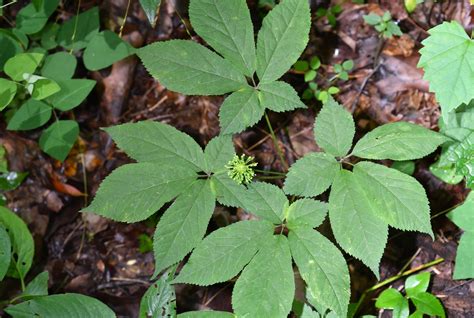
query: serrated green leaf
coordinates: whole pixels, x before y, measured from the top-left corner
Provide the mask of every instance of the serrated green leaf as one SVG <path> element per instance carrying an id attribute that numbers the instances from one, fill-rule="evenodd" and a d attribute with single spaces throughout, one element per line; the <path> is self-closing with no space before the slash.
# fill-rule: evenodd
<path id="1" fill-rule="evenodd" d="M 426 233 L 433 237 L 430 220 L 430 212 L 429 203 L 424 189 L 414 178 L 398 171 L 381 165 L 368 162 L 361 162 L 354 166 L 353 174 L 355 178 L 366 197 L 372 208 L 372 213 L 378 216 L 390 225 L 401 230 L 416 231 Z"/>
<path id="2" fill-rule="evenodd" d="M 156 21 L 156 15 L 159 9 L 161 4 L 161 0 L 140 0 L 140 4 L 146 15 L 152 27 L 155 27 Z"/>
<path id="3" fill-rule="evenodd" d="M 331 156 L 325 153 L 309 153 L 294 163 L 290 168 L 285 181 L 284 190 L 287 194 L 298 195 L 307 197 L 311 197 L 319 195 L 325 191 L 330 187 L 340 168 L 340 164 Z"/>
<path id="4" fill-rule="evenodd" d="M 351 114 L 344 108 L 340 105 L 331 97 L 323 106 L 315 121 L 314 133 L 317 144 L 328 153 L 334 156 L 339 157 L 345 156 L 349 151 L 352 146 L 352 142 L 355 134 L 355 125 Z"/>
<path id="5" fill-rule="evenodd" d="M 474 85 L 474 77 L 473 66 L 474 56 L 474 43 L 457 21 L 445 22 L 429 30 L 430 36 L 421 43 L 425 46 L 420 51 L 421 57 L 417 67 L 423 67 L 424 71 L 424 79 L 429 81 L 430 85 L 430 90 L 436 93 L 436 97 L 444 113 L 447 113 L 456 108 L 463 103 L 468 104 L 474 97 L 474 92 L 468 88 Z"/>
<path id="6" fill-rule="evenodd" d="M 350 283 L 349 272 L 344 258 L 340 251 L 328 240 L 323 236 L 317 232 L 309 228 L 300 228 L 289 233 L 289 240 L 292 255 L 303 279 L 306 283 L 313 298 L 320 300 L 321 304 L 332 310 L 341 317 L 346 317 L 349 303 L 350 293 Z"/>
<path id="7" fill-rule="evenodd" d="M 33 99 L 37 100 L 41 100 L 45 99 L 50 96 L 55 94 L 61 90 L 60 86 L 54 81 L 49 79 L 44 78 L 37 80 L 34 84 L 34 86 L 31 95 Z"/>
<path id="8" fill-rule="evenodd" d="M 54 122 L 51 126 L 44 130 L 40 138 L 39 143 L 41 149 L 49 155 L 56 159 L 60 161 L 64 161 L 75 143 L 79 134 L 79 126 L 77 122 L 72 120 L 61 120 Z"/>
<path id="9" fill-rule="evenodd" d="M 34 297 L 41 296 L 47 296 L 48 294 L 48 286 L 49 274 L 46 270 L 36 276 L 26 287 L 26 288 L 22 294 L 22 299 L 30 299 Z"/>
<path id="10" fill-rule="evenodd" d="M 410 276 L 406 279 L 405 284 L 405 290 L 408 297 L 412 297 L 419 293 L 428 291 L 427 290 L 430 282 L 430 278 L 431 276 L 429 272 L 424 272 L 419 274 Z"/>
<path id="11" fill-rule="evenodd" d="M 420 311 L 425 314 L 432 316 L 437 316 L 442 318 L 446 318 L 445 312 L 441 303 L 435 296 L 429 293 L 425 292 L 423 293 L 419 293 L 409 298 L 413 301 L 413 302 L 418 311 Z"/>
<path id="12" fill-rule="evenodd" d="M 283 236 L 279 235 L 270 238 L 270 241 L 265 244 L 251 261 L 245 268 L 234 286 L 232 297 L 232 302 L 234 310 L 237 316 L 242 317 L 263 317 L 286 318 L 290 312 L 295 292 L 295 283 L 290 250 L 287 238 Z"/>
<path id="13" fill-rule="evenodd" d="M 66 317 L 71 318 L 115 318 L 116 316 L 112 310 L 100 301 L 91 297 L 79 294 L 63 294 L 39 297 L 16 305 L 7 307 L 4 311 L 16 318 L 26 318 L 35 316 L 53 318 L 62 318 Z"/>
<path id="14" fill-rule="evenodd" d="M 1 78 L 0 79 L 0 111 L 4 109 L 5 107 L 9 105 L 15 96 L 17 91 L 17 84 L 14 82 Z"/>
<path id="15" fill-rule="evenodd" d="M 189 312 L 183 313 L 178 315 L 178 318 L 235 318 L 235 315 L 231 313 L 227 312 L 213 311 L 192 311 L 194 312 Z"/>
<path id="16" fill-rule="evenodd" d="M 246 199 L 246 203 L 243 207 L 253 214 L 261 218 L 276 224 L 281 224 L 284 218 L 284 208 L 289 205 L 289 201 L 283 191 L 278 186 L 262 182 L 255 182 L 248 185 L 248 189 Z"/>
<path id="17" fill-rule="evenodd" d="M 258 33 L 257 50 L 257 73 L 259 78 L 262 83 L 266 83 L 274 81 L 280 78 L 298 59 L 305 49 L 309 39 L 309 34 L 311 23 L 311 18 L 309 5 L 306 1 L 296 0 L 284 0 L 274 8 L 263 20 L 262 27 Z"/>
<path id="18" fill-rule="evenodd" d="M 196 179 L 196 173 L 188 168 L 175 165 L 166 165 L 150 163 L 139 163 L 135 164 L 128 164 L 120 167 L 113 171 L 101 184 L 90 206 L 82 210 L 82 212 L 90 212 L 118 221 L 132 223 L 141 221 L 146 219 L 161 208 L 166 203 L 185 191 Z"/>
<path id="19" fill-rule="evenodd" d="M 67 111 L 71 110 L 81 104 L 87 97 L 95 86 L 96 84 L 95 80 L 83 79 L 70 79 L 64 80 L 57 81 L 61 89 L 60 91 L 49 98 L 48 101 L 52 105 L 57 109 L 61 111 Z"/>
<path id="20" fill-rule="evenodd" d="M 187 283 L 199 285 L 208 285 L 226 281 L 237 275 L 245 265 L 247 265 L 257 252 L 262 244 L 270 238 L 273 234 L 273 227 L 271 223 L 264 221 L 241 221 L 219 229 L 213 232 L 208 236 L 196 247 L 189 260 L 173 283 Z"/>
<path id="21" fill-rule="evenodd" d="M 17 41 L 12 37 L 7 34 L 0 32 L 0 46 L 3 50 L 0 50 L 0 71 L 3 71 L 5 63 L 11 58 L 23 52 L 23 49 L 18 41 Z"/>
<path id="22" fill-rule="evenodd" d="M 55 81 L 68 80 L 72 78 L 75 72 L 77 64 L 77 60 L 75 56 L 71 54 L 64 52 L 58 52 L 53 54 L 49 55 L 45 58 L 44 64 L 41 70 L 41 75 L 47 78 L 55 80 Z"/>
<path id="23" fill-rule="evenodd" d="M 251 88 L 247 88 L 233 93 L 225 100 L 220 109 L 219 116 L 220 125 L 222 134 L 228 134 L 239 133 L 259 122 L 264 114 L 265 109 L 261 105 L 258 98 L 259 91 Z"/>
<path id="24" fill-rule="evenodd" d="M 189 11 L 192 26 L 201 37 L 219 53 L 248 77 L 252 77 L 255 71 L 256 65 L 256 57 L 253 27 L 249 11 L 245 0 L 224 1 L 204 0 L 194 0 L 190 2 Z"/>
<path id="25" fill-rule="evenodd" d="M 379 278 L 379 266 L 388 238 L 388 226 L 386 222 L 373 213 L 369 199 L 365 196 L 363 191 L 351 172 L 346 170 L 341 170 L 335 180 L 332 187 L 329 200 L 329 216 L 333 233 L 337 242 L 346 252 L 360 260 L 370 268 L 377 278 Z"/>
<path id="26" fill-rule="evenodd" d="M 88 70 L 94 71 L 106 68 L 119 61 L 135 53 L 135 49 L 127 42 L 121 39 L 118 35 L 113 32 L 107 30 L 95 35 L 91 40 L 84 51 L 83 59 L 85 65 Z"/>
<path id="27" fill-rule="evenodd" d="M 10 238 L 4 226 L 0 224 L 0 281 L 2 281 L 7 273 L 9 267 L 11 262 L 11 248 L 12 250 L 11 242 Z"/>
<path id="28" fill-rule="evenodd" d="M 69 50 L 77 51 L 85 48 L 95 35 L 99 32 L 100 24 L 98 7 L 92 7 L 92 8 L 80 14 L 75 16 L 61 25 L 57 35 L 57 40 L 59 45 Z"/>
<path id="29" fill-rule="evenodd" d="M 24 81 L 24 74 L 29 74 L 27 75 L 33 74 L 43 59 L 44 55 L 39 53 L 22 53 L 14 56 L 7 61 L 4 66 L 4 72 L 12 79 L 16 81 Z"/>
<path id="30" fill-rule="evenodd" d="M 169 270 L 161 276 L 159 280 L 150 286 L 141 299 L 139 313 L 139 318 L 151 318 L 172 317 L 176 317 L 176 297 L 174 287 L 170 283 L 172 276 L 170 278 L 170 271 L 172 274 L 175 270 Z"/>
<path id="31" fill-rule="evenodd" d="M 160 81 L 164 86 L 170 90 L 189 95 L 220 95 L 235 91 L 248 86 L 244 75 L 237 70 L 232 64 L 215 53 L 201 45 L 192 41 L 178 40 L 172 40 L 170 41 L 153 43 L 138 50 L 138 54 L 147 70 L 152 76 Z"/>
<path id="32" fill-rule="evenodd" d="M 232 207 L 245 207 L 248 203 L 247 192 L 247 188 L 243 185 L 240 184 L 228 177 L 227 173 L 221 173 L 213 176 L 211 180 L 214 188 L 216 192 L 216 196 L 219 203 L 225 206 Z"/>
<path id="33" fill-rule="evenodd" d="M 12 261 L 7 272 L 7 276 L 17 278 L 24 278 L 31 267 L 34 254 L 34 244 L 32 236 L 23 220 L 14 213 L 8 209 L 0 206 L 0 225 L 3 225 L 8 233 L 10 238 L 12 249 Z"/>
<path id="34" fill-rule="evenodd" d="M 206 233 L 209 221 L 214 211 L 215 205 L 215 196 L 210 187 L 210 180 L 196 180 L 192 186 L 179 196 L 161 218 L 157 226 L 153 241 L 155 260 L 155 274 L 159 273 L 164 269 L 180 261 L 199 244 Z"/>
<path id="35" fill-rule="evenodd" d="M 407 318 L 409 315 L 409 304 L 407 299 L 397 290 L 393 288 L 390 288 L 385 290 L 381 293 L 377 299 L 376 304 L 375 304 L 377 308 L 391 309 L 393 310 L 392 317 L 395 318 Z"/>
<path id="36" fill-rule="evenodd" d="M 306 227 L 315 228 L 322 224 L 326 216 L 328 211 L 328 207 L 327 203 L 311 199 L 300 199 L 291 204 L 286 211 L 285 216 L 286 214 L 287 225 L 290 230 L 294 230 L 300 227 Z"/>
<path id="37" fill-rule="evenodd" d="M 52 113 L 52 108 L 43 102 L 31 99 L 27 101 L 18 109 L 10 120 L 7 127 L 8 130 L 29 130 L 37 128 L 47 123 L 51 117 Z"/>
<path id="38" fill-rule="evenodd" d="M 176 166 L 188 167 L 198 172 L 206 170 L 206 164 L 203 152 L 200 146 L 188 135 L 171 126 L 159 122 L 143 121 L 143 122 L 124 124 L 106 128 L 105 131 L 109 133 L 120 148 L 126 152 L 132 158 L 140 162 L 153 162 L 165 164 L 173 163 Z"/>
<path id="39" fill-rule="evenodd" d="M 290 111 L 299 108 L 306 108 L 306 106 L 300 99 L 297 93 L 292 86 L 284 82 L 276 81 L 277 82 L 266 83 L 259 85 L 260 94 L 259 95 L 261 104 L 263 108 L 267 108 L 273 111 L 277 112 L 281 112 Z"/>
<path id="40" fill-rule="evenodd" d="M 367 134 L 357 143 L 353 150 L 352 154 L 359 157 L 367 159 L 373 159 L 377 160 L 388 159 L 400 161 L 412 160 L 422 158 L 435 151 L 438 146 L 449 140 L 446 136 L 417 125 L 406 122 L 397 122 L 380 126 Z"/>
<path id="41" fill-rule="evenodd" d="M 223 170 L 225 165 L 235 156 L 235 151 L 234 146 L 232 140 L 232 136 L 229 135 L 225 136 L 220 135 L 212 139 L 208 144 L 205 149 L 204 154 L 208 169 L 206 171 L 218 172 L 219 170 Z"/>
<path id="42" fill-rule="evenodd" d="M 56 9 L 59 3 L 59 0 L 50 0 L 46 1 L 42 1 L 41 5 L 37 8 L 32 2 L 20 10 L 17 15 L 16 20 L 16 28 L 26 34 L 33 34 L 39 32 L 47 23 L 48 19 L 51 15 Z"/>

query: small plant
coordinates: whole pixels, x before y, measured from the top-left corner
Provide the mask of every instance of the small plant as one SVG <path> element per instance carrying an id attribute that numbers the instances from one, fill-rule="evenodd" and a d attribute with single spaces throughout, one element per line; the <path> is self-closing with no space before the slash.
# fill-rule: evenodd
<path id="1" fill-rule="evenodd" d="M 342 8 L 341 5 L 333 5 L 335 6 L 331 6 L 328 8 L 319 8 L 316 12 L 316 16 L 318 19 L 321 18 L 326 17 L 327 20 L 329 24 L 333 27 L 335 27 L 337 23 L 337 15 L 338 15 L 342 12 Z"/>
<path id="2" fill-rule="evenodd" d="M 375 28 L 379 33 L 382 36 L 386 38 L 390 38 L 394 36 L 401 36 L 402 32 L 398 25 L 392 20 L 391 12 L 387 11 L 382 16 L 372 13 L 363 16 L 365 22 L 370 25 L 375 27 Z"/>
<path id="3" fill-rule="evenodd" d="M 427 291 L 430 281 L 430 272 L 423 272 L 423 273 L 411 276 L 406 279 L 404 287 L 406 295 L 404 297 L 397 289 L 391 288 L 384 290 L 379 296 L 376 301 L 376 308 L 393 310 L 393 317 L 407 318 L 408 317 L 422 317 L 425 315 L 434 316 L 443 318 L 446 316 L 442 305 L 438 298 Z M 410 314 L 409 300 L 412 302 L 416 311 Z"/>

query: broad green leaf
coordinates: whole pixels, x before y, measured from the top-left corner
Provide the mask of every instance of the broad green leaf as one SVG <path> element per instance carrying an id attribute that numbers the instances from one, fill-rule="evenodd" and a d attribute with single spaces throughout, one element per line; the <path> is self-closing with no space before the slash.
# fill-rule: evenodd
<path id="1" fill-rule="evenodd" d="M 46 270 L 36 276 L 26 287 L 26 288 L 22 294 L 22 298 L 25 299 L 30 299 L 34 297 L 41 296 L 47 296 L 48 294 L 48 286 L 49 274 Z"/>
<path id="2" fill-rule="evenodd" d="M 211 311 L 194 311 L 192 312 L 188 312 L 180 314 L 176 317 L 181 318 L 235 318 L 236 316 L 229 312 Z"/>
<path id="3" fill-rule="evenodd" d="M 265 221 L 241 221 L 219 229 L 213 232 L 208 236 L 196 247 L 189 260 L 173 283 L 184 283 L 200 285 L 204 286 L 226 281 L 234 277 L 241 271 L 243 267 L 249 263 L 261 246 L 265 242 L 273 235 L 273 226 L 269 223 Z"/>
<path id="4" fill-rule="evenodd" d="M 75 16 L 61 25 L 57 35 L 57 40 L 59 45 L 69 50 L 77 51 L 85 48 L 92 39 L 99 31 L 100 26 L 99 15 L 99 11 L 98 7 L 93 7 L 87 11 Z"/>
<path id="5" fill-rule="evenodd" d="M 244 207 L 248 205 L 247 188 L 243 185 L 239 184 L 235 181 L 229 178 L 228 173 L 221 173 L 213 176 L 211 180 L 213 189 L 215 189 L 216 193 L 217 201 L 221 204 L 225 206 L 232 207 Z"/>
<path id="6" fill-rule="evenodd" d="M 401 161 L 412 160 L 422 158 L 428 155 L 436 150 L 438 146 L 449 140 L 446 136 L 417 125 L 406 122 L 397 122 L 380 126 L 367 134 L 357 143 L 352 153 L 354 155 L 362 158 L 379 160 L 386 159 Z"/>
<path id="7" fill-rule="evenodd" d="M 427 291 L 430 281 L 431 276 L 429 272 L 424 272 L 419 274 L 408 277 L 405 282 L 405 290 L 408 297 L 411 297 L 419 293 Z"/>
<path id="8" fill-rule="evenodd" d="M 61 89 L 60 91 L 49 98 L 48 101 L 52 105 L 57 109 L 61 111 L 67 111 L 71 110 L 81 104 L 87 97 L 93 89 L 97 83 L 93 80 L 85 79 L 69 79 L 57 81 Z"/>
<path id="9" fill-rule="evenodd" d="M 17 84 L 14 82 L 1 78 L 0 79 L 0 111 L 4 109 L 5 109 L 5 107 L 9 105 L 15 96 L 17 91 Z"/>
<path id="10" fill-rule="evenodd" d="M 41 149 L 49 155 L 54 158 L 60 161 L 64 161 L 75 143 L 79 134 L 79 126 L 77 122 L 72 120 L 59 120 L 54 123 L 43 132 L 40 138 L 39 143 Z"/>
<path id="11" fill-rule="evenodd" d="M 412 177 L 393 169 L 381 165 L 368 162 L 360 162 L 354 168 L 353 172 L 356 180 L 365 195 L 365 198 L 372 208 L 372 214 L 376 215 L 393 227 L 403 230 L 424 232 L 433 237 L 430 221 L 430 211 L 428 199 L 424 189 L 418 181 Z"/>
<path id="12" fill-rule="evenodd" d="M 310 197 L 319 195 L 328 189 L 331 185 L 340 169 L 340 165 L 332 156 L 325 153 L 309 153 L 294 163 L 290 168 L 285 181 L 284 191 L 288 194 Z"/>
<path id="13" fill-rule="evenodd" d="M 145 13 L 150 23 L 153 27 L 155 27 L 156 21 L 156 16 L 161 4 L 161 0 L 140 0 L 140 2 L 141 6 Z"/>
<path id="14" fill-rule="evenodd" d="M 266 83 L 259 85 L 259 96 L 260 102 L 263 108 L 267 108 L 273 111 L 277 112 L 281 112 L 290 111 L 299 108 L 306 108 L 306 106 L 300 99 L 296 91 L 288 84 L 284 82 L 280 81 L 275 81 L 277 82 Z"/>
<path id="15" fill-rule="evenodd" d="M 292 255 L 303 279 L 307 285 L 312 297 L 318 299 L 322 305 L 332 310 L 341 317 L 346 317 L 349 303 L 350 293 L 350 283 L 349 272 L 344 258 L 340 251 L 328 240 L 322 235 L 310 228 L 300 228 L 289 233 L 289 240 Z"/>
<path id="16" fill-rule="evenodd" d="M 345 170 L 341 170 L 335 180 L 332 187 L 329 200 L 329 216 L 333 233 L 337 242 L 346 252 L 360 260 L 370 268 L 377 278 L 379 278 L 379 265 L 387 242 L 388 234 L 388 226 L 386 222 L 373 213 L 369 199 L 365 196 L 362 189 L 353 176 L 352 172 Z"/>
<path id="17" fill-rule="evenodd" d="M 58 45 L 56 39 L 58 31 L 59 31 L 60 25 L 56 23 L 48 23 L 42 31 L 41 34 L 41 47 L 42 47 L 47 50 L 51 50 L 57 47 Z"/>
<path id="18" fill-rule="evenodd" d="M 199 35 L 220 54 L 248 77 L 252 77 L 255 71 L 256 65 L 256 58 L 254 34 L 250 13 L 245 0 L 222 1 L 206 0 L 194 0 L 190 2 L 189 11 L 192 26 Z"/>
<path id="19" fill-rule="evenodd" d="M 393 288 L 390 288 L 385 290 L 381 293 L 377 299 L 376 304 L 375 304 L 377 308 L 389 309 L 393 309 L 392 318 L 407 318 L 409 315 L 409 304 L 407 299 L 397 290 Z"/>
<path id="20" fill-rule="evenodd" d="M 11 242 L 10 238 L 4 226 L 0 224 L 0 281 L 2 281 L 7 273 L 8 270 L 10 266 L 11 260 L 11 248 L 12 250 Z"/>
<path id="21" fill-rule="evenodd" d="M 120 148 L 126 152 L 131 157 L 140 162 L 153 162 L 165 164 L 173 164 L 177 166 L 186 166 L 198 172 L 206 170 L 206 164 L 203 152 L 200 146 L 188 135 L 169 125 L 157 122 L 147 121 L 125 124 L 106 128 L 105 131 L 109 133 Z"/>
<path id="22" fill-rule="evenodd" d="M 71 318 L 114 318 L 116 317 L 113 311 L 107 306 L 98 300 L 91 297 L 79 294 L 71 294 L 63 294 L 39 297 L 19 304 L 7 307 L 5 310 L 8 314 L 16 318 L 25 318 L 37 316 L 39 317 L 58 318 L 62 318 L 66 317 Z"/>
<path id="23" fill-rule="evenodd" d="M 8 130 L 29 130 L 37 128 L 47 123 L 51 117 L 52 113 L 52 108 L 43 102 L 32 99 L 27 101 L 18 109 L 10 120 L 7 127 Z"/>
<path id="24" fill-rule="evenodd" d="M 258 33 L 257 50 L 257 73 L 259 78 L 262 83 L 266 83 L 274 81 L 280 78 L 298 59 L 305 49 L 309 39 L 309 34 L 311 23 L 311 17 L 309 5 L 307 1 L 295 0 L 284 0 L 271 11 L 263 20 L 262 27 Z"/>
<path id="25" fill-rule="evenodd" d="M 64 52 L 58 52 L 53 54 L 49 55 L 45 58 L 44 64 L 41 70 L 41 75 L 47 78 L 55 80 L 55 81 L 68 80 L 72 78 L 75 72 L 77 64 L 77 60 L 75 56 L 71 54 Z"/>
<path id="26" fill-rule="evenodd" d="M 152 76 L 160 81 L 164 86 L 170 90 L 189 95 L 220 95 L 238 90 L 244 87 L 248 86 L 244 75 L 239 72 L 232 64 L 215 53 L 201 45 L 192 41 L 178 40 L 172 40 L 170 41 L 153 43 L 138 50 L 138 54 L 146 68 Z"/>
<path id="27" fill-rule="evenodd" d="M 168 210 L 164 214 L 161 218 L 157 226 L 153 241 L 155 260 L 155 274 L 159 273 L 164 269 L 180 261 L 200 243 L 206 233 L 209 221 L 214 211 L 215 205 L 215 194 L 211 191 L 210 180 L 196 180 L 194 184 L 178 197 Z"/>
<path id="28" fill-rule="evenodd" d="M 291 309 L 295 291 L 295 283 L 292 265 L 292 259 L 287 238 L 283 236 L 279 235 L 270 238 L 246 267 L 235 284 L 232 296 L 232 305 L 237 316 L 242 317 L 262 317 L 287 318 Z"/>
<path id="29" fill-rule="evenodd" d="M 409 298 L 413 301 L 413 302 L 418 311 L 420 311 L 425 314 L 432 316 L 437 316 L 442 318 L 446 317 L 444 309 L 440 301 L 433 295 L 427 292 L 419 293 Z"/>
<path id="30" fill-rule="evenodd" d="M 54 81 L 49 79 L 44 78 L 38 80 L 34 83 L 34 87 L 32 92 L 31 95 L 33 99 L 37 100 L 41 100 L 45 99 L 50 96 L 55 94 L 61 90 L 60 86 Z"/>
<path id="31" fill-rule="evenodd" d="M 34 254 L 34 244 L 32 236 L 23 220 L 8 209 L 0 206 L 0 225 L 3 225 L 8 233 L 10 238 L 12 249 L 12 261 L 7 272 L 7 276 L 18 278 L 24 278 L 31 267 Z"/>
<path id="32" fill-rule="evenodd" d="M 44 55 L 39 53 L 22 53 L 14 56 L 7 61 L 4 66 L 4 72 L 12 79 L 16 81 L 24 81 L 24 74 L 29 74 L 27 75 L 33 74 L 43 59 Z"/>
<path id="33" fill-rule="evenodd" d="M 328 153 L 337 157 L 343 157 L 350 151 L 355 133 L 355 125 L 351 114 L 344 108 L 331 98 L 323 106 L 315 121 L 314 133 L 317 144 Z"/>
<path id="34" fill-rule="evenodd" d="M 20 10 L 17 15 L 16 20 L 16 28 L 26 34 L 33 34 L 39 32 L 47 23 L 48 19 L 56 9 L 59 3 L 59 0 L 49 0 L 45 1 L 42 1 L 41 6 L 37 7 L 32 3 L 29 4 Z"/>
<path id="35" fill-rule="evenodd" d="M 146 219 L 154 213 L 158 211 L 163 205 L 185 191 L 196 179 L 196 173 L 188 168 L 169 164 L 167 165 L 148 163 L 139 163 L 137 164 L 128 164 L 120 167 L 113 171 L 102 183 L 93 201 L 89 207 L 85 208 L 82 212 L 91 212 L 120 222 L 135 223 Z"/>
<path id="36" fill-rule="evenodd" d="M 236 92 L 226 98 L 221 107 L 219 113 L 219 119 L 222 134 L 230 134 L 239 133 L 259 122 L 264 114 L 265 109 L 260 105 L 258 97 L 259 92 L 257 90 L 250 88 L 246 88 Z"/>
<path id="37" fill-rule="evenodd" d="M 474 278 L 474 259 L 472 256 L 472 251 L 474 247 L 474 214 L 471 212 L 474 211 L 474 192 L 471 192 L 463 205 L 457 208 L 448 214 L 448 216 L 456 225 L 464 230 L 464 233 L 461 238 L 459 244 L 456 256 L 455 268 L 453 276 L 454 279 L 467 279 Z"/>
<path id="38" fill-rule="evenodd" d="M 176 317 L 176 297 L 174 287 L 170 283 L 175 270 L 171 270 L 171 276 L 169 271 L 165 272 L 158 281 L 152 284 L 143 296 L 140 303 L 139 318 L 151 318 L 172 317 Z"/>
<path id="39" fill-rule="evenodd" d="M 420 50 L 421 56 L 418 67 L 423 67 L 424 71 L 424 79 L 429 81 L 430 85 L 430 90 L 436 93 L 436 97 L 444 113 L 447 113 L 456 108 L 463 103 L 468 104 L 474 97 L 474 93 L 470 88 L 474 83 L 474 43 L 458 22 L 454 21 L 450 22 L 445 22 L 429 30 L 430 36 L 421 43 L 425 46 Z"/>
<path id="40" fill-rule="evenodd" d="M 328 211 L 328 207 L 327 203 L 311 199 L 300 199 L 291 204 L 285 212 L 286 219 L 287 221 L 287 225 L 290 230 L 295 230 L 300 227 L 306 227 L 315 228 L 322 224 L 326 216 Z"/>
<path id="41" fill-rule="evenodd" d="M 276 224 L 281 224 L 284 218 L 284 208 L 289 205 L 289 201 L 283 191 L 278 186 L 263 182 L 255 182 L 248 185 L 247 198 L 247 204 L 243 207 L 253 214 L 261 218 Z"/>
<path id="42" fill-rule="evenodd" d="M 121 39 L 118 35 L 113 32 L 107 30 L 95 35 L 85 49 L 83 57 L 84 63 L 87 69 L 93 71 L 103 69 L 110 66 L 116 62 L 126 58 L 134 53 L 135 49 L 127 42 Z"/>
<path id="43" fill-rule="evenodd" d="M 218 172 L 218 170 L 223 170 L 225 165 L 235 156 L 235 151 L 234 146 L 232 140 L 232 136 L 229 135 L 225 136 L 220 135 L 212 139 L 208 144 L 205 149 L 204 154 L 208 169 L 205 171 L 212 172 Z"/>
<path id="44" fill-rule="evenodd" d="M 0 32 L 0 47 L 2 48 L 0 51 L 0 71 L 4 71 L 4 65 L 9 59 L 22 52 L 23 52 L 23 49 L 18 41 L 17 41 L 12 37 L 7 34 Z"/>

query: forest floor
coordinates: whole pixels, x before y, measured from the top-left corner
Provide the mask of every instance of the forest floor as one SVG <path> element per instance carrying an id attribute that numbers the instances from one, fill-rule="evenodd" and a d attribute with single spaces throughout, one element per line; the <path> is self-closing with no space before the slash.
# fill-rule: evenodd
<path id="1" fill-rule="evenodd" d="M 17 190 L 7 193 L 8 205 L 26 221 L 35 238 L 36 255 L 31 277 L 44 270 L 50 271 L 50 292 L 75 292 L 95 296 L 107 304 L 121 317 L 133 317 L 137 315 L 140 299 L 150 283 L 149 279 L 153 272 L 153 255 L 148 245 L 158 219 L 130 225 L 118 223 L 78 211 L 89 203 L 100 183 L 113 169 L 130 161 L 125 154 L 118 150 L 111 139 L 101 128 L 120 123 L 153 120 L 168 123 L 189 134 L 203 146 L 219 133 L 218 112 L 223 97 L 184 96 L 167 90 L 149 75 L 136 57 L 130 57 L 101 72 L 87 72 L 83 66 L 75 75 L 95 79 L 100 83 L 82 106 L 64 116 L 77 119 L 81 128 L 80 138 L 65 163 L 55 161 L 40 151 L 38 146 L 39 130 L 20 133 L 6 132 L 4 121 L 0 125 L 0 142 L 6 148 L 11 171 L 27 171 L 30 175 Z M 322 63 L 318 83 L 324 86 L 334 64 L 350 58 L 355 64 L 348 80 L 335 83 L 341 90 L 335 98 L 354 114 L 359 138 L 366 132 L 382 124 L 400 120 L 409 121 L 436 130 L 440 112 L 421 70 L 416 67 L 422 40 L 427 37 L 427 30 L 445 20 L 457 19 L 468 31 L 473 29 L 470 1 L 424 1 L 413 14 L 408 15 L 401 1 L 382 0 L 360 5 L 345 1 L 334 28 L 323 18 L 314 18 L 310 41 L 302 59 L 320 56 Z M 435 241 L 422 234 L 391 230 L 389 242 L 381 264 L 381 280 L 393 276 L 405 267 L 412 268 L 439 258 L 446 260 L 433 268 L 432 292 L 441 299 L 450 317 L 472 317 L 474 310 L 474 281 L 452 281 L 452 275 L 457 243 L 462 232 L 445 217 L 446 212 L 464 200 L 468 193 L 463 186 L 446 185 L 429 173 L 429 166 L 437 159 L 435 154 L 416 162 L 415 176 L 425 187 L 431 204 Z M 283 114 L 269 113 L 286 162 L 281 162 L 264 120 L 233 139 L 239 152 L 255 157 L 260 169 L 285 172 L 288 166 L 308 152 L 318 150 L 312 134 L 312 125 L 321 105 L 314 100 L 308 102 L 308 109 Z M 190 28 L 185 4 L 171 0 L 163 2 L 157 27 L 152 30 L 137 1 L 132 1 L 123 37 L 137 47 L 160 40 L 181 38 L 201 41 Z M 176 290 L 178 311 L 202 309 L 231 310 L 232 282 L 206 287 L 178 285 Z M 103 27 L 117 31 L 127 5 L 127 0 L 84 0 L 81 4 L 81 12 L 99 4 Z M 383 41 L 374 28 L 364 23 L 362 16 L 371 12 L 382 14 L 388 9 L 405 34 Z M 368 288 L 376 284 L 376 279 L 361 262 L 349 258 L 354 302 Z M 218 206 L 210 227 L 222 226 L 245 216 L 242 211 Z M 307 88 L 303 76 L 294 70 L 283 77 L 301 93 Z M 249 4 L 256 29 L 267 10 L 251 0 Z M 59 18 L 67 19 L 76 13 L 77 1 L 66 1 Z M 16 281 L 7 281 L 0 291 L 0 298 L 15 293 L 19 286 Z M 368 303 L 360 312 L 376 314 L 373 303 Z M 7 10 L 13 19 L 22 1 Z M 329 5 L 329 1 L 313 1 L 313 8 Z M 282 185 L 284 179 L 272 179 L 275 184 Z M 397 280 L 393 287 L 399 287 L 402 282 Z"/>

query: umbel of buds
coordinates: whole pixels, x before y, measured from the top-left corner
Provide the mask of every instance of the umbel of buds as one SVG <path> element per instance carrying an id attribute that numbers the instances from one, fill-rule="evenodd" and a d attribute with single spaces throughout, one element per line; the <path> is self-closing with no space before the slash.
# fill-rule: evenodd
<path id="1" fill-rule="evenodd" d="M 246 156 L 245 154 L 241 156 L 236 155 L 224 166 L 228 171 L 228 176 L 235 181 L 240 184 L 247 184 L 251 182 L 255 174 L 253 167 L 257 166 L 257 163 L 253 162 L 254 158 L 250 156 Z"/>

